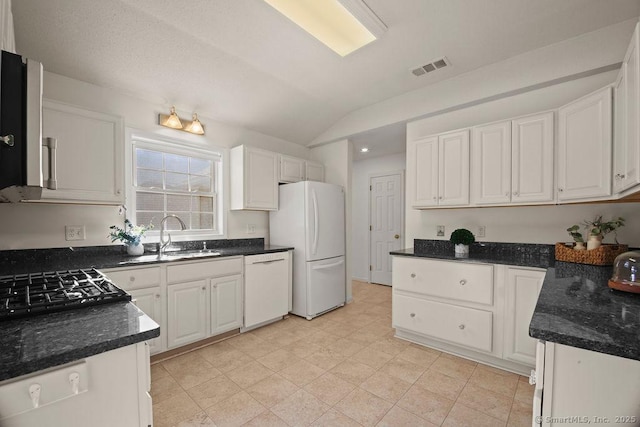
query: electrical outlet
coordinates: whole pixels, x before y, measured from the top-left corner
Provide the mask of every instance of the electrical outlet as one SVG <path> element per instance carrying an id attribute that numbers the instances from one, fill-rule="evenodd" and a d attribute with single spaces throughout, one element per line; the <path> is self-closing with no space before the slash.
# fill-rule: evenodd
<path id="1" fill-rule="evenodd" d="M 486 231 L 486 226 L 479 226 L 477 232 L 477 237 L 485 237 Z"/>
<path id="2" fill-rule="evenodd" d="M 85 232 L 85 226 L 83 225 L 81 226 L 65 226 L 65 237 L 66 241 L 73 241 L 84 240 L 86 239 Z"/>
<path id="3" fill-rule="evenodd" d="M 437 228 L 437 234 L 435 234 L 439 237 L 444 237 L 445 235 L 445 226 L 443 225 L 438 225 Z"/>
<path id="4" fill-rule="evenodd" d="M 247 234 L 255 234 L 256 232 L 256 225 L 254 224 L 247 224 Z"/>

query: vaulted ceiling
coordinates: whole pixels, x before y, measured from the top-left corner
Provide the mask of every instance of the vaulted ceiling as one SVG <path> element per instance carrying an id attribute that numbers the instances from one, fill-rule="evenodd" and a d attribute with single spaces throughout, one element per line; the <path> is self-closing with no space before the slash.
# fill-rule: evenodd
<path id="1" fill-rule="evenodd" d="M 497 61 L 638 16 L 640 12 L 640 0 L 364 0 L 389 29 L 380 39 L 343 59 L 260 0 L 13 0 L 17 52 L 44 62 L 45 69 L 66 76 L 144 97 L 160 98 L 164 103 L 222 121 L 305 145 L 347 113 L 394 96 L 455 76 Z M 417 78 L 408 70 L 445 55 L 453 65 Z"/>

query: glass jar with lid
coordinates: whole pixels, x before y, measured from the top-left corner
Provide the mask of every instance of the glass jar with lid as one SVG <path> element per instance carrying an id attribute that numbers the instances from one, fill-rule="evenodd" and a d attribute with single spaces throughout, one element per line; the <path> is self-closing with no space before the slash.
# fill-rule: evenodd
<path id="1" fill-rule="evenodd" d="M 613 267 L 613 276 L 608 282 L 609 288 L 627 292 L 640 293 L 640 252 L 636 251 L 629 251 L 621 254 L 615 259 Z"/>

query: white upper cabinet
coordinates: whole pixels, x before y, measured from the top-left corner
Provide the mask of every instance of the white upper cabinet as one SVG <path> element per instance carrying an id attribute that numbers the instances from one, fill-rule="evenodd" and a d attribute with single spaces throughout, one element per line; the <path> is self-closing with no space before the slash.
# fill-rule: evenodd
<path id="1" fill-rule="evenodd" d="M 408 154 L 411 161 L 410 168 L 415 177 L 415 192 L 413 196 L 413 207 L 418 208 L 437 206 L 457 206 L 468 205 L 469 201 L 469 130 L 464 130 L 423 138 L 415 141 L 409 145 L 410 152 Z"/>
<path id="2" fill-rule="evenodd" d="M 50 159 L 47 151 L 43 151 L 43 172 L 45 177 L 50 176 L 49 163 L 54 160 L 57 183 L 57 190 L 43 190 L 42 200 L 60 202 L 113 204 L 117 205 L 124 204 L 123 177 L 123 143 L 124 128 L 122 119 L 118 117 L 86 110 L 44 99 L 43 106 L 43 136 L 57 139 L 57 147 L 54 159 Z"/>
<path id="3" fill-rule="evenodd" d="M 512 165 L 511 144 L 511 120 L 498 123 L 490 124 L 473 128 L 471 147 L 472 169 L 472 202 L 482 205 L 489 204 L 505 204 L 511 202 L 511 169 Z"/>
<path id="4" fill-rule="evenodd" d="M 231 165 L 231 210 L 278 210 L 278 177 L 279 173 L 278 162 L 278 154 L 268 151 L 242 145 L 232 148 L 230 153 Z"/>
<path id="5" fill-rule="evenodd" d="M 558 201 L 580 201 L 606 198 L 611 194 L 612 132 L 612 87 L 606 87 L 566 105 L 559 109 L 558 171 Z"/>
<path id="6" fill-rule="evenodd" d="M 614 161 L 613 182 L 614 192 L 619 193 L 640 184 L 640 119 L 638 115 L 640 111 L 640 66 L 638 49 L 640 44 L 639 39 L 639 24 L 637 24 L 621 68 L 619 76 L 614 88 L 615 105 L 614 110 Z"/>
<path id="7" fill-rule="evenodd" d="M 512 170 L 511 199 L 512 203 L 526 203 L 549 202 L 554 200 L 554 188 L 553 184 L 554 170 L 554 118 L 553 111 L 514 119 L 512 123 Z"/>
<path id="8" fill-rule="evenodd" d="M 305 160 L 285 155 L 279 155 L 279 182 L 284 183 L 292 183 L 305 180 Z"/>
<path id="9" fill-rule="evenodd" d="M 438 139 L 439 174 L 438 173 L 439 185 L 439 198 L 438 202 L 440 206 L 460 206 L 469 204 L 469 130 L 465 130 L 439 135 Z"/>
<path id="10" fill-rule="evenodd" d="M 305 161 L 305 172 L 306 180 L 311 181 L 315 181 L 324 182 L 325 179 L 324 174 L 324 166 L 320 163 L 309 161 Z"/>

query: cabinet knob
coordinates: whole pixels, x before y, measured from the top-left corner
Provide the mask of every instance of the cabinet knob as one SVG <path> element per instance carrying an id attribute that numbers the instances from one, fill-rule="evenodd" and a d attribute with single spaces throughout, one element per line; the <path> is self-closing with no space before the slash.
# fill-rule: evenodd
<path id="1" fill-rule="evenodd" d="M 460 324 L 459 327 L 459 329 L 463 330 L 464 328 L 465 330 L 465 325 L 464 324 Z"/>
<path id="2" fill-rule="evenodd" d="M 216 289 L 217 289 L 217 284 L 213 285 L 213 288 Z"/>
<path id="3" fill-rule="evenodd" d="M 155 294 L 155 298 L 159 299 L 161 296 L 160 294 Z"/>
<path id="4" fill-rule="evenodd" d="M 620 180 L 624 179 L 625 178 L 625 174 L 616 174 L 615 177 L 615 179 L 619 181 Z"/>
<path id="5" fill-rule="evenodd" d="M 519 196 L 519 192 L 514 192 L 514 194 L 513 192 L 514 196 L 518 197 Z"/>
<path id="6" fill-rule="evenodd" d="M 136 278 L 135 280 L 135 276 L 130 276 L 130 282 L 135 282 Z"/>
<path id="7" fill-rule="evenodd" d="M 119 189 L 117 189 L 116 192 L 116 194 L 120 195 L 121 194 L 121 190 Z"/>
<path id="8" fill-rule="evenodd" d="M 443 196 L 439 196 L 439 199 L 442 200 L 443 198 Z"/>
<path id="9" fill-rule="evenodd" d="M 394 239 L 399 239 L 400 237 L 400 235 L 399 234 L 395 234 L 394 237 Z"/>
<path id="10" fill-rule="evenodd" d="M 437 200 L 437 197 L 435 196 L 434 195 L 433 200 Z"/>
<path id="11" fill-rule="evenodd" d="M 206 291 L 206 286 L 203 286 L 201 289 L 204 291 Z"/>
<path id="12" fill-rule="evenodd" d="M 410 277 L 413 278 L 417 277 L 416 276 L 416 274 L 415 273 L 411 273 Z"/>
<path id="13" fill-rule="evenodd" d="M 410 313 L 410 317 L 414 318 L 415 317 L 415 313 Z"/>
<path id="14" fill-rule="evenodd" d="M 506 192 L 505 195 L 505 196 L 509 197 L 507 196 L 510 196 L 510 192 Z"/>
<path id="15" fill-rule="evenodd" d="M 559 193 L 560 192 L 563 192 L 563 188 L 558 188 Z"/>
<path id="16" fill-rule="evenodd" d="M 465 279 L 460 280 L 460 285 L 464 286 L 467 282 Z"/>

